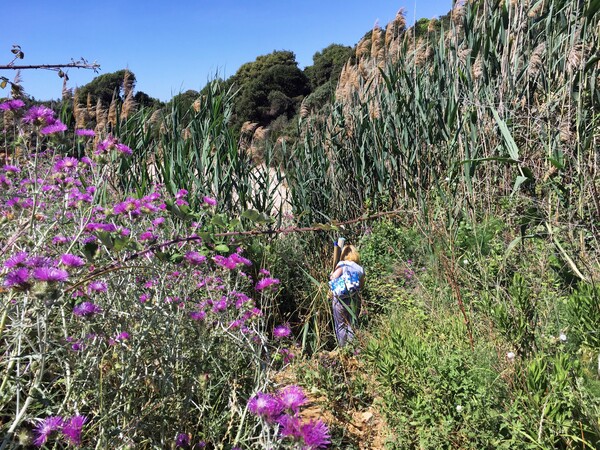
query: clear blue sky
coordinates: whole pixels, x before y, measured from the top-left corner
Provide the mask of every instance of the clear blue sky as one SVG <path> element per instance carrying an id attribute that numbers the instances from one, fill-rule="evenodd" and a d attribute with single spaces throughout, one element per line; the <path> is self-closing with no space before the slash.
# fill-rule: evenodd
<path id="1" fill-rule="evenodd" d="M 353 46 L 377 21 L 382 28 L 394 18 L 398 10 L 404 6 L 408 25 L 413 24 L 415 19 L 437 17 L 451 10 L 453 0 L 257 0 L 251 1 L 218 0 L 214 1 L 200 0 L 103 0 L 28 0 L 3 2 L 1 10 L 3 19 L 0 28 L 0 65 L 10 63 L 12 44 L 20 44 L 25 54 L 22 64 L 58 64 L 82 57 L 101 64 L 100 74 L 109 73 L 128 67 L 137 77 L 136 90 L 165 101 L 180 92 L 190 89 L 199 90 L 218 73 L 223 79 L 233 75 L 241 65 L 276 50 L 294 51 L 300 68 L 311 65 L 313 54 L 332 43 Z M 28 94 L 40 100 L 61 97 L 62 81 L 54 72 L 35 70 L 22 71 L 23 86 Z M 83 86 L 98 75 L 88 70 L 70 69 L 69 87 Z M 0 70 L 0 74 L 12 80 L 15 72 Z M 8 92 L 0 90 L 0 97 L 6 96 Z"/>

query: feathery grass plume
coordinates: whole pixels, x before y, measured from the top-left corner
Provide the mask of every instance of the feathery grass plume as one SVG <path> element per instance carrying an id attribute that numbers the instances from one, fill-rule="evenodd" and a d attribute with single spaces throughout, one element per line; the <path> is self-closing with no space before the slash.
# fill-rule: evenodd
<path id="1" fill-rule="evenodd" d="M 483 61 L 481 55 L 481 53 L 479 53 L 473 64 L 472 69 L 472 75 L 475 80 L 479 80 L 483 74 Z"/>
<path id="2" fill-rule="evenodd" d="M 63 102 L 64 101 L 66 101 L 72 98 L 72 92 L 67 86 L 67 77 L 63 77 L 63 84 L 61 93 Z"/>
<path id="3" fill-rule="evenodd" d="M 458 55 L 458 59 L 462 64 L 466 65 L 472 51 L 470 48 L 463 48 L 459 50 Z"/>
<path id="4" fill-rule="evenodd" d="M 371 45 L 370 54 L 372 58 L 377 58 L 380 50 L 382 48 L 384 36 L 383 32 L 380 27 L 377 21 L 376 21 L 373 28 L 371 38 Z"/>
<path id="5" fill-rule="evenodd" d="M 187 127 L 183 129 L 181 135 L 184 141 L 186 141 L 190 139 L 192 135 L 192 134 L 189 127 Z"/>
<path id="6" fill-rule="evenodd" d="M 197 113 L 199 113 L 202 105 L 202 99 L 203 98 L 199 97 L 193 102 L 192 106 L 193 110 Z"/>
<path id="7" fill-rule="evenodd" d="M 123 119 L 127 119 L 128 116 L 135 111 L 136 107 L 136 103 L 134 99 L 133 92 L 134 91 L 129 91 L 129 93 L 126 98 L 122 108 L 121 117 Z"/>
<path id="8" fill-rule="evenodd" d="M 267 138 L 269 133 L 269 129 L 262 126 L 260 126 L 255 129 L 253 136 L 253 141 L 263 141 Z"/>
<path id="9" fill-rule="evenodd" d="M 545 56 L 546 46 L 545 42 L 541 42 L 541 43 L 537 45 L 533 52 L 532 52 L 527 70 L 527 74 L 530 79 L 536 78 L 542 66 L 544 57 Z"/>
<path id="10" fill-rule="evenodd" d="M 113 97 L 109 106 L 107 120 L 108 124 L 113 127 L 116 125 L 117 117 L 117 102 L 115 97 L 113 95 Z"/>
<path id="11" fill-rule="evenodd" d="M 306 103 L 306 98 L 304 98 L 301 103 L 299 113 L 300 117 L 304 119 L 305 118 L 310 114 L 310 111 Z"/>
<path id="12" fill-rule="evenodd" d="M 92 101 L 92 97 L 90 92 L 88 92 L 86 100 L 86 113 L 88 118 L 91 118 L 95 116 L 95 108 Z"/>
<path id="13" fill-rule="evenodd" d="M 386 29 L 384 41 L 385 46 L 388 50 L 393 41 L 398 40 L 406 29 L 405 12 L 405 8 L 400 8 L 395 17 L 387 26 Z"/>
<path id="14" fill-rule="evenodd" d="M 363 57 L 365 57 L 369 56 L 369 54 L 371 47 L 371 39 L 365 37 L 357 44 L 356 53 L 356 59 L 359 60 Z"/>
<path id="15" fill-rule="evenodd" d="M 96 117 L 96 132 L 104 130 L 107 125 L 108 117 L 107 111 L 104 107 L 100 98 L 98 98 L 96 105 L 95 111 Z"/>
<path id="16" fill-rule="evenodd" d="M 559 132 L 559 136 L 561 143 L 565 144 L 566 143 L 572 142 L 573 133 L 571 129 L 571 121 L 568 115 L 564 115 L 560 120 L 560 124 L 558 128 Z"/>
<path id="17" fill-rule="evenodd" d="M 131 72 L 127 69 L 126 69 L 124 74 L 123 85 L 123 94 L 124 98 L 126 98 L 131 94 L 133 93 L 135 82 L 132 76 L 131 77 Z"/>
<path id="18" fill-rule="evenodd" d="M 457 28 L 461 28 L 463 23 L 463 19 L 465 14 L 465 4 L 466 0 L 457 0 L 454 7 L 450 12 L 451 18 L 454 24 Z"/>
<path id="19" fill-rule="evenodd" d="M 435 18 L 432 18 L 429 22 L 427 31 L 428 33 L 432 33 L 436 31 L 436 28 L 439 22 L 439 20 Z"/>
<path id="20" fill-rule="evenodd" d="M 530 18 L 535 18 L 539 16 L 541 14 L 545 7 L 547 2 L 545 1 L 539 1 L 535 3 L 534 3 L 530 10 L 529 9 L 528 16 Z"/>
<path id="21" fill-rule="evenodd" d="M 566 61 L 566 67 L 567 71 L 572 73 L 574 71 L 580 66 L 582 58 L 583 51 L 583 47 L 580 41 L 569 49 Z"/>
<path id="22" fill-rule="evenodd" d="M 77 129 L 81 129 L 85 128 L 86 122 L 85 117 L 85 113 L 83 112 L 79 102 L 79 91 L 80 90 L 76 89 L 73 96 L 73 114 L 75 121 L 75 126 Z"/>
<path id="23" fill-rule="evenodd" d="M 258 126 L 258 123 L 253 122 L 249 121 L 247 121 L 243 123 L 243 124 L 240 131 L 242 135 L 249 135 L 247 134 L 253 135 L 256 130 Z"/>
<path id="24" fill-rule="evenodd" d="M 160 109 L 158 109 L 154 111 L 150 117 L 149 122 L 152 125 L 154 125 L 162 121 L 162 110 Z"/>

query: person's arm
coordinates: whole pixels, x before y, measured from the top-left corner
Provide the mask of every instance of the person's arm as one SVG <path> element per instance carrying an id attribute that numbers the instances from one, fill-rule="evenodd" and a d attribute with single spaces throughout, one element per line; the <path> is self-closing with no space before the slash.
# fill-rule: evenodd
<path id="1" fill-rule="evenodd" d="M 343 272 L 343 268 L 341 267 L 337 267 L 330 275 L 330 280 L 333 280 L 341 276 Z"/>

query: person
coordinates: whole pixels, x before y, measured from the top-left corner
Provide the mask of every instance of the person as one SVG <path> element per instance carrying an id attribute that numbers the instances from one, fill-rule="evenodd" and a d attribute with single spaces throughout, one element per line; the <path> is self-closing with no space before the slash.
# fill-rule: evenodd
<path id="1" fill-rule="evenodd" d="M 360 259 L 357 249 L 352 245 L 344 245 L 340 255 L 340 260 L 330 275 L 330 287 L 332 294 L 332 304 L 335 334 L 339 346 L 342 347 L 354 338 L 354 332 L 353 328 L 358 308 L 358 301 L 359 293 L 364 284 L 365 274 L 363 267 L 359 265 Z"/>

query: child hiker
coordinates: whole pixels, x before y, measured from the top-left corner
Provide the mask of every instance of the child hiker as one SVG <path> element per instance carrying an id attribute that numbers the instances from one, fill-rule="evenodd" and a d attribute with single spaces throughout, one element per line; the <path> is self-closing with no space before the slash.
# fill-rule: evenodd
<path id="1" fill-rule="evenodd" d="M 340 238 L 340 242 L 335 244 L 343 247 L 340 256 L 340 261 L 335 265 L 335 269 L 330 275 L 330 281 L 329 283 L 332 294 L 332 299 L 334 326 L 337 341 L 339 346 L 342 347 L 354 337 L 353 327 L 358 311 L 358 302 L 359 292 L 364 283 L 365 273 L 363 268 L 359 264 L 359 254 L 355 247 L 351 245 L 343 245 L 344 240 Z"/>

